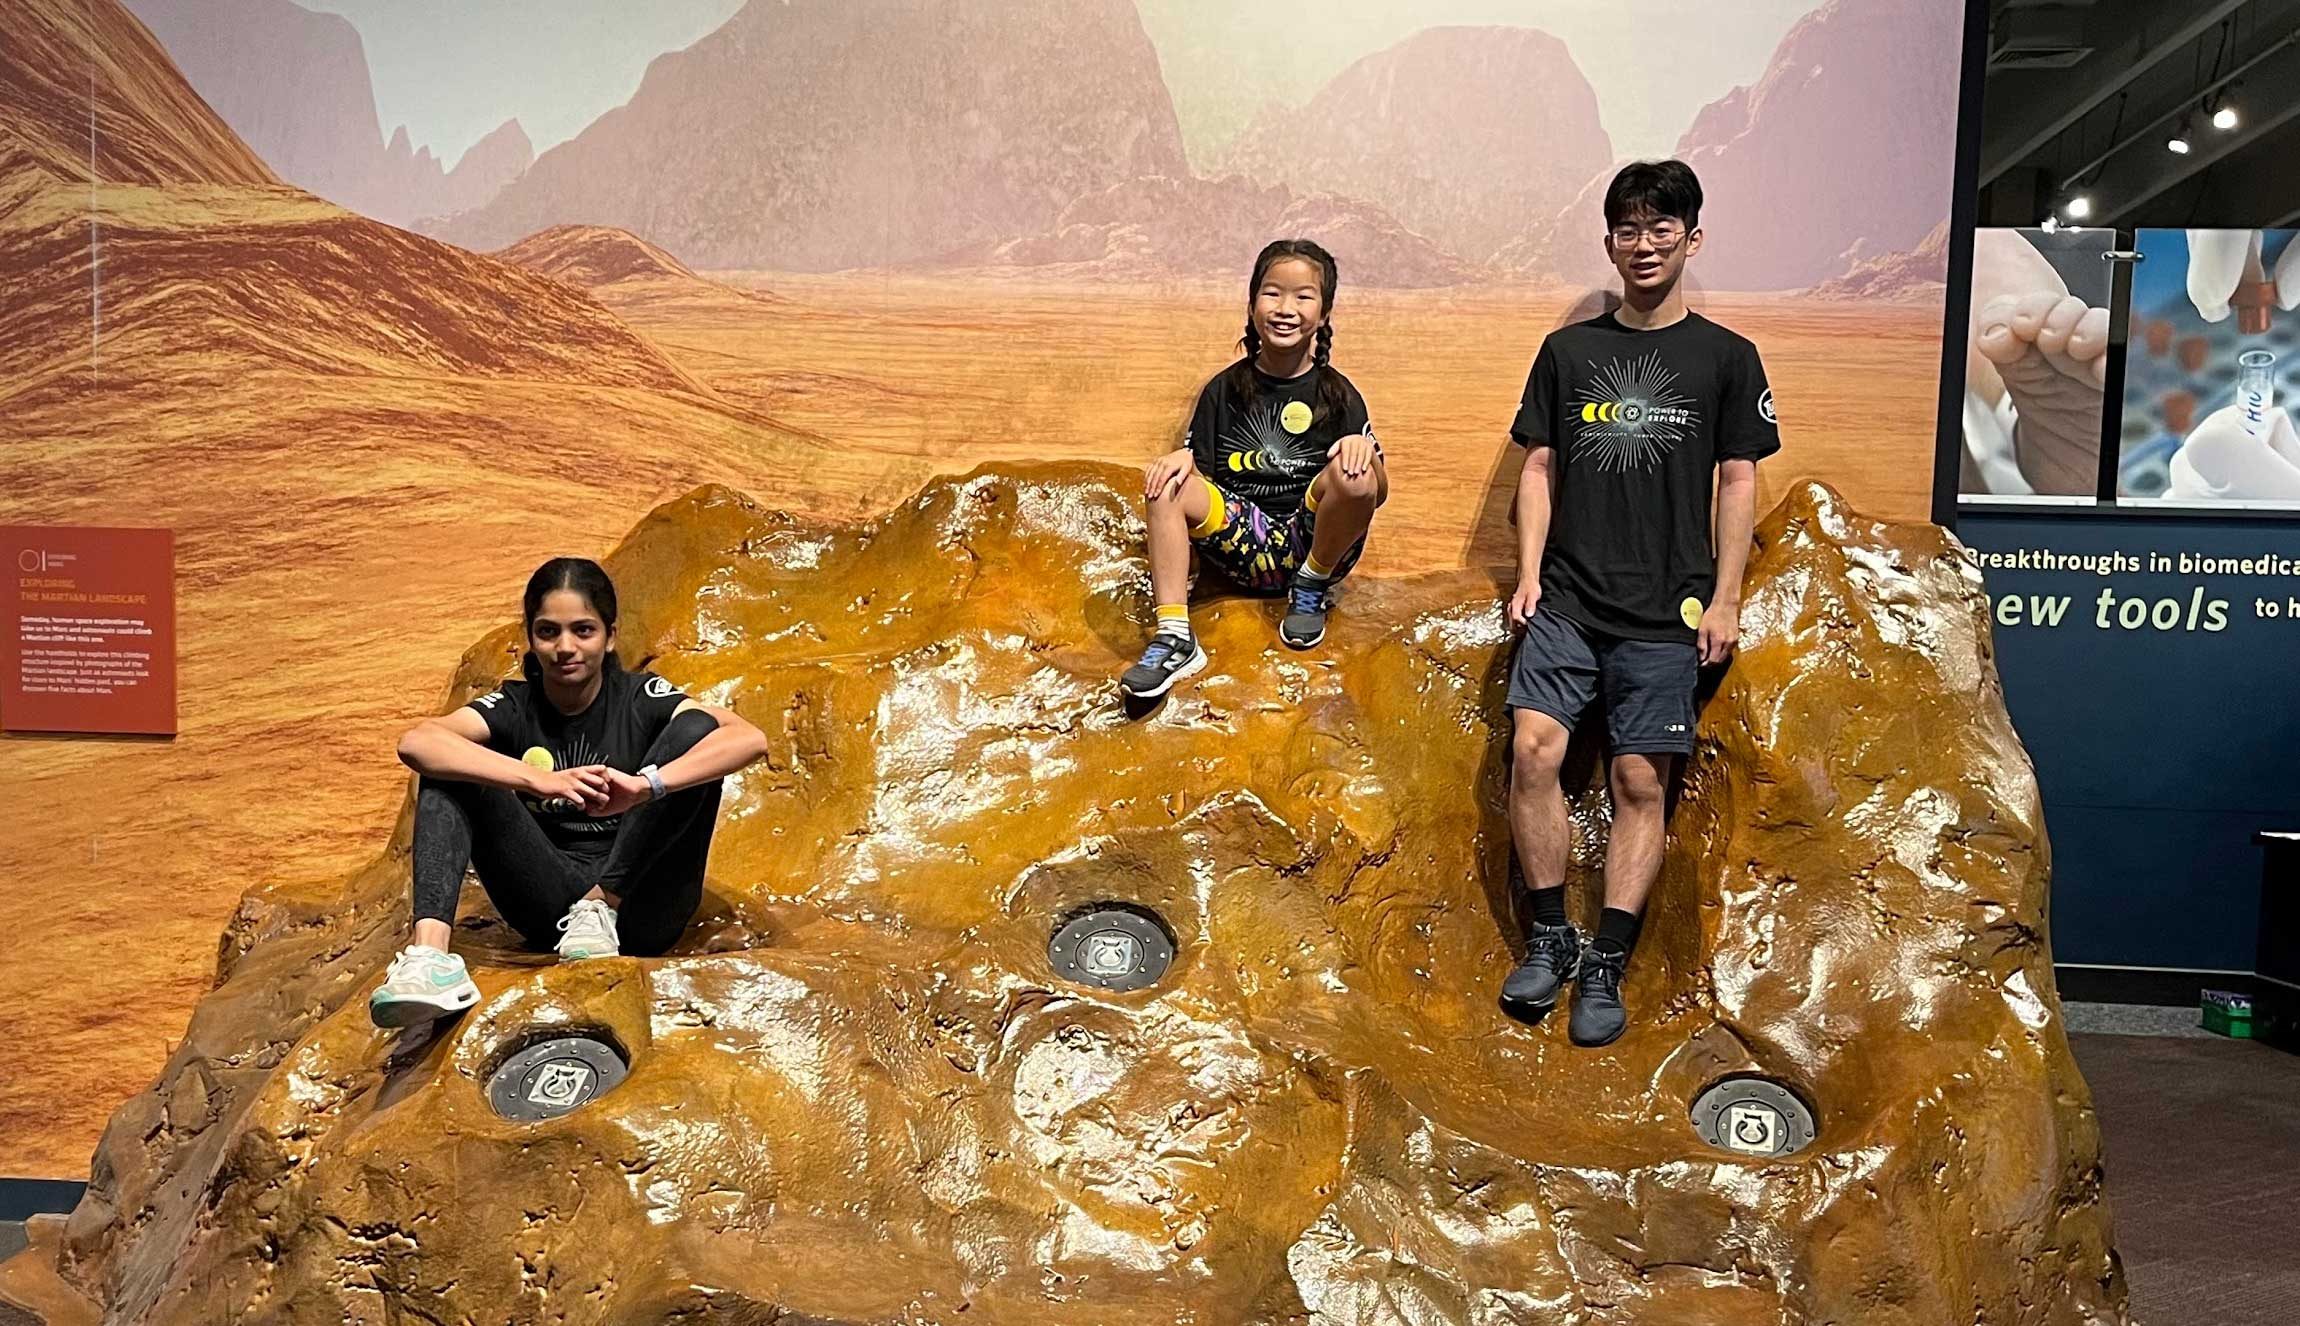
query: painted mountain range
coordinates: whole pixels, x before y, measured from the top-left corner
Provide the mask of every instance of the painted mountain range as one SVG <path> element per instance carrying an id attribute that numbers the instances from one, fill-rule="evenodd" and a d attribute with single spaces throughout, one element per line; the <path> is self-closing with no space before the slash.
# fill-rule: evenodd
<path id="1" fill-rule="evenodd" d="M 641 234 L 695 267 L 815 271 L 902 264 L 1043 230 L 1074 200 L 1137 177 L 1186 174 L 1180 133 L 1152 47 L 1130 0 L 1021 0 L 985 5 L 926 5 L 904 0 L 776 0 L 750 4 L 701 42 L 655 59 L 631 100 L 546 154 L 490 204 L 441 228 L 443 236 L 473 247 L 496 248 L 557 223 L 604 224 Z"/>
<path id="2" fill-rule="evenodd" d="M 1044 269 L 1045 275 L 1175 277 L 1234 271 L 1277 226 L 1369 246 L 1352 254 L 1356 280 L 1411 287 L 1498 275 L 1567 285 L 1606 283 L 1598 202 L 1616 163 L 1595 95 L 1563 41 L 1531 27 L 1431 27 L 1352 63 L 1300 107 L 1271 107 L 1219 152 L 1207 178 L 1191 174 L 1159 59 L 1130 0 L 1019 0 L 998 4 L 924 5 L 911 0 L 754 0 L 702 41 L 656 58 L 632 98 L 537 160 L 515 120 L 479 141 L 450 172 L 401 132 L 382 140 L 360 38 L 348 22 L 279 0 L 131 0 L 192 83 L 282 178 L 366 214 L 491 252 L 558 225 L 600 225 L 642 236 L 690 268 L 828 271 L 860 267 Z M 1761 76 L 1700 110 L 1676 146 L 1709 187 L 1701 283 L 1711 290 L 1811 287 L 1879 254 L 1912 251 L 1946 211 L 1957 70 L 1956 14 L 1885 0 L 1831 0 L 1787 32 Z"/>
<path id="3" fill-rule="evenodd" d="M 1914 249 L 1949 212 L 1962 12 L 1954 5 L 1915 5 L 1886 0 L 1831 0 L 1785 33 L 1761 78 L 1704 107 L 1674 149 L 1703 179 L 1705 246 L 1698 260 L 1698 278 L 1710 290 L 1769 290 L 1811 287 L 1877 255 Z M 1613 277 L 1602 250 L 1604 191 L 1616 165 L 1592 174 L 1571 202 L 1496 254 L 1495 265 L 1518 276 L 1606 285 Z"/>
<path id="4" fill-rule="evenodd" d="M 1092 280 L 1154 280 L 1178 277 L 1237 278 L 1261 248 L 1272 236 L 1308 237 L 1335 253 L 1346 283 L 1387 288 L 1419 288 L 1454 285 L 1473 278 L 1475 269 L 1371 203 L 1330 194 L 1298 195 L 1285 184 L 1264 184 L 1233 174 L 1219 179 L 1162 176 L 1131 180 L 1070 204 L 1048 231 L 994 245 L 980 255 L 948 255 L 936 265 L 1033 270 L 1040 274 Z"/>
<path id="5" fill-rule="evenodd" d="M 1425 30 L 1347 67 L 1302 107 L 1268 109 L 1221 157 L 1224 168 L 1263 182 L 1280 181 L 1303 193 L 1332 193 L 1363 199 L 1462 258 L 1481 263 L 1524 232 L 1529 220 L 1554 213 L 1559 202 L 1613 159 L 1594 93 L 1563 42 L 1540 30 L 1518 27 L 1439 27 Z"/>
<path id="6" fill-rule="evenodd" d="M 124 0 L 128 8 L 154 33 L 186 81 L 282 179 L 316 195 L 375 219 L 401 226 L 474 208 L 526 169 L 533 158 L 532 145 L 516 120 L 506 122 L 473 144 L 449 171 L 426 147 L 414 147 L 403 125 L 386 141 L 381 134 L 368 62 L 358 30 L 340 15 L 313 13 L 285 0 Z"/>

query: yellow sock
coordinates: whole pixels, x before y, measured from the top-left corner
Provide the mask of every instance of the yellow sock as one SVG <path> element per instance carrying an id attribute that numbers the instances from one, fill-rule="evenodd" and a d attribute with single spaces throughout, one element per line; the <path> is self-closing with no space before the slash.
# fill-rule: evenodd
<path id="1" fill-rule="evenodd" d="M 1301 571 L 1307 578 L 1321 580 L 1330 578 L 1333 571 L 1332 567 L 1320 563 L 1313 553 L 1306 558 Z"/>
<path id="2" fill-rule="evenodd" d="M 1157 631 L 1187 636 L 1191 634 L 1186 604 L 1161 604 L 1156 606 Z"/>

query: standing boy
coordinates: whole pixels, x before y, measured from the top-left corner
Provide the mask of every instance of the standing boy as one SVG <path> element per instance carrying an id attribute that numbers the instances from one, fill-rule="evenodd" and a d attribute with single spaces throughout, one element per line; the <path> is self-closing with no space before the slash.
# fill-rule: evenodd
<path id="1" fill-rule="evenodd" d="M 1772 396 L 1752 343 L 1687 309 L 1681 283 L 1686 263 L 1702 248 L 1700 184 L 1688 165 L 1674 161 L 1632 163 L 1616 175 L 1605 196 L 1606 248 L 1624 283 L 1619 310 L 1552 332 L 1537 353 L 1511 435 L 1527 452 L 1518 488 L 1519 582 L 1506 611 L 1523 631 L 1506 697 L 1513 725 L 1510 815 L 1514 848 L 1530 890 L 1534 916 L 1524 960 L 1505 980 L 1501 1003 L 1519 1017 L 1538 1018 L 1554 1006 L 1565 982 L 1579 977 L 1569 1029 L 1574 1043 L 1592 1046 L 1613 1042 L 1627 1025 L 1619 990 L 1663 856 L 1665 790 L 1691 745 L 1698 666 L 1726 662 L 1738 641 L 1741 582 L 1752 538 L 1757 461 L 1779 449 Z M 1604 908 L 1597 932 L 1585 949 L 1563 906 L 1570 833 L 1559 775 L 1570 733 L 1592 701 L 1603 694 L 1613 818 L 1604 872 Z"/>

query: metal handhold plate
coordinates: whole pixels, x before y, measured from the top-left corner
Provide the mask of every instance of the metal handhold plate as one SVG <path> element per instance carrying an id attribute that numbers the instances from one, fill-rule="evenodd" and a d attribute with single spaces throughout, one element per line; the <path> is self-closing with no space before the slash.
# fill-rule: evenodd
<path id="1" fill-rule="evenodd" d="M 1769 1158 L 1790 1155 L 1811 1145 L 1818 1133 L 1812 1113 L 1800 1097 L 1779 1082 L 1760 1077 L 1728 1078 L 1712 1085 L 1694 1101 L 1691 1118 L 1697 1132 L 1708 1144 L 1744 1155 Z"/>
<path id="2" fill-rule="evenodd" d="M 576 1110 L 620 1083 L 629 1071 L 621 1054 L 606 1042 L 587 1036 L 563 1036 L 534 1043 L 506 1059 L 490 1079 L 487 1096 L 496 1113 L 508 1119 L 532 1122 L 561 1117 Z"/>
<path id="3" fill-rule="evenodd" d="M 1049 945 L 1049 959 L 1056 975 L 1073 983 L 1120 991 L 1144 988 L 1160 980 L 1175 956 L 1175 944 L 1161 921 L 1145 909 L 1122 904 L 1102 904 L 1074 915 L 1057 929 Z"/>

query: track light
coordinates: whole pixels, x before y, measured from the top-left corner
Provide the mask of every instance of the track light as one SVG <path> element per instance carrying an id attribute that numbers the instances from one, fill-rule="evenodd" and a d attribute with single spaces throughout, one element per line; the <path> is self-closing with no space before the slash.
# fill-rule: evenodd
<path id="1" fill-rule="evenodd" d="M 2177 155 L 2189 155 L 2192 150 L 2192 129 L 2190 121 L 2184 117 L 2166 144 L 2167 150 Z"/>
<path id="2" fill-rule="evenodd" d="M 2238 113 L 2232 105 L 2223 104 L 2214 111 L 2211 117 L 2211 124 L 2216 130 L 2227 131 L 2235 129 L 2240 123 Z"/>
<path id="3" fill-rule="evenodd" d="M 2070 219 L 2080 221 L 2090 217 L 2092 210 L 2092 202 L 2088 195 L 2078 193 L 2067 200 L 2063 209 Z"/>

